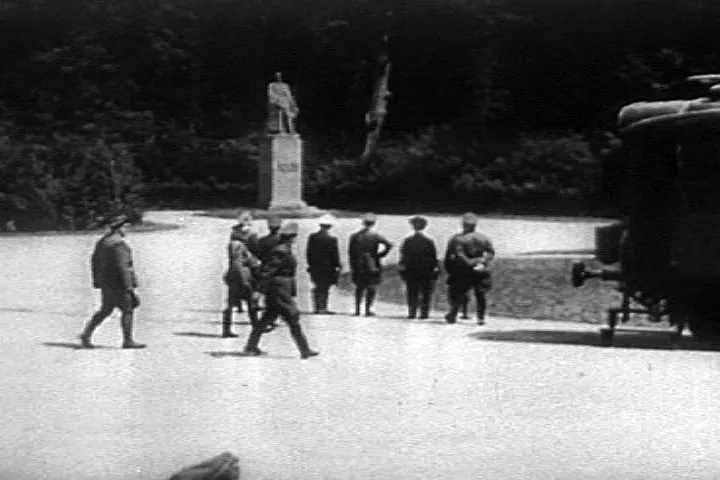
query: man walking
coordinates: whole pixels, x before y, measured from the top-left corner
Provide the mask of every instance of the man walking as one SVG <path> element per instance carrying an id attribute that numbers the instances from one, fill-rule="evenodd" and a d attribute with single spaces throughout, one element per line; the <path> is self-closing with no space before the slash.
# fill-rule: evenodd
<path id="1" fill-rule="evenodd" d="M 408 309 L 408 319 L 416 318 L 419 306 L 421 319 L 427 319 L 429 315 L 431 298 L 439 272 L 439 267 L 435 243 L 423 233 L 428 223 L 426 219 L 416 215 L 409 222 L 416 233 L 405 239 L 400 249 L 399 273 L 406 284 L 406 294 Z"/>
<path id="2" fill-rule="evenodd" d="M 269 258 L 272 251 L 279 242 L 280 237 L 279 235 L 279 231 L 282 225 L 282 219 L 277 216 L 272 216 L 267 219 L 267 225 L 269 233 L 265 236 L 260 238 L 257 243 L 257 254 L 261 262 L 266 262 Z"/>
<path id="3" fill-rule="evenodd" d="M 253 326 L 244 351 L 247 355 L 260 355 L 264 353 L 259 348 L 259 342 L 268 325 L 279 316 L 286 322 L 289 327 L 290 333 L 298 348 L 302 359 L 306 359 L 319 354 L 311 349 L 300 325 L 300 314 L 295 299 L 297 292 L 295 275 L 297 268 L 297 261 L 292 251 L 292 245 L 298 233 L 298 224 L 293 221 L 280 228 L 280 242 L 273 250 L 267 263 L 261 266 L 261 273 L 260 290 L 265 294 L 266 304 L 266 309 L 261 320 Z"/>
<path id="4" fill-rule="evenodd" d="M 338 243 L 338 239 L 329 232 L 335 222 L 335 218 L 331 214 L 326 214 L 319 219 L 320 230 L 309 235 L 306 251 L 306 259 L 311 280 L 314 285 L 313 293 L 314 313 L 326 315 L 335 314 L 328 310 L 329 292 L 331 286 L 337 284 L 341 268 Z"/>
<path id="5" fill-rule="evenodd" d="M 256 324 L 258 320 L 257 315 L 257 284 L 256 277 L 261 263 L 250 250 L 246 243 L 250 235 L 249 230 L 249 222 L 246 216 L 241 224 L 235 226 L 228 246 L 228 269 L 224 276 L 224 281 L 228 287 L 226 308 L 223 312 L 222 321 L 222 338 L 234 338 L 238 336 L 232 330 L 233 307 L 242 312 L 242 302 L 246 302 L 248 306 L 248 315 L 252 324 Z"/>
<path id="6" fill-rule="evenodd" d="M 489 266 L 495 254 L 493 244 L 488 237 L 476 231 L 477 217 L 471 213 L 467 213 L 462 218 L 462 224 L 463 232 L 452 237 L 448 244 L 445 256 L 445 264 L 448 274 L 449 297 L 451 306 L 451 310 L 446 316 L 447 323 L 455 323 L 458 312 L 467 301 L 467 294 L 469 290 L 473 290 L 476 302 L 477 321 L 479 325 L 484 325 L 485 321 L 486 301 L 486 293 L 491 287 L 491 273 Z"/>
<path id="7" fill-rule="evenodd" d="M 126 216 L 122 215 L 112 218 L 108 224 L 109 231 L 100 238 L 96 245 L 91 259 L 92 269 L 93 287 L 101 290 L 102 301 L 100 309 L 95 313 L 80 336 L 82 347 L 87 348 L 94 348 L 91 340 L 94 330 L 117 308 L 122 312 L 121 325 L 123 337 L 123 349 L 135 349 L 146 348 L 145 344 L 135 342 L 133 336 L 133 321 L 134 309 L 139 306 L 139 300 L 134 290 L 137 286 L 137 278 L 133 267 L 132 250 L 124 239 L 125 234 L 124 225 L 129 222 Z"/>
<path id="8" fill-rule="evenodd" d="M 365 303 L 365 316 L 375 316 L 372 307 L 376 294 L 376 289 L 382 279 L 382 272 L 381 259 L 388 255 L 394 245 L 384 237 L 371 229 L 376 225 L 376 215 L 369 213 L 362 218 L 363 229 L 351 235 L 349 242 L 349 257 L 352 279 L 356 286 L 355 297 L 355 315 L 359 317 L 364 297 Z"/>

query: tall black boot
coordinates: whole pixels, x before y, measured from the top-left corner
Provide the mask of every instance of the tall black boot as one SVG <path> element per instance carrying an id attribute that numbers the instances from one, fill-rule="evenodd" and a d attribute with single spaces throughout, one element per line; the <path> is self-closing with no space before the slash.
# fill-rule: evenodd
<path id="1" fill-rule="evenodd" d="M 123 312 L 121 319 L 121 324 L 123 335 L 123 348 L 130 349 L 139 349 L 147 347 L 145 344 L 138 343 L 134 341 L 133 336 L 133 312 Z"/>
<path id="2" fill-rule="evenodd" d="M 259 348 L 259 343 L 262 336 L 263 332 L 262 326 L 258 324 L 253 326 L 252 330 L 246 344 L 244 351 L 247 354 L 256 355 L 260 355 L 264 353 Z"/>
<path id="3" fill-rule="evenodd" d="M 109 315 L 112 311 L 101 310 L 96 312 L 88 323 L 79 337 L 81 341 L 82 347 L 87 348 L 95 348 L 91 341 L 91 338 L 94 331 Z"/>
<path id="4" fill-rule="evenodd" d="M 302 359 L 306 359 L 320 354 L 319 353 L 311 349 L 299 323 L 299 315 L 297 315 L 289 322 L 290 333 L 300 352 Z"/>
<path id="5" fill-rule="evenodd" d="M 222 338 L 235 338 L 239 335 L 232 333 L 232 318 L 233 314 L 232 312 L 232 308 L 229 307 L 223 311 L 222 322 Z"/>
<path id="6" fill-rule="evenodd" d="M 314 313 L 316 314 L 320 313 L 323 309 L 322 305 L 322 301 L 321 294 L 317 286 L 316 285 L 312 292 L 313 296 L 313 303 Z"/>
<path id="7" fill-rule="evenodd" d="M 321 309 L 322 313 L 327 314 L 334 314 L 335 312 L 330 311 L 328 307 L 329 305 L 329 287 L 321 292 L 320 300 L 321 302 Z"/>
<path id="8" fill-rule="evenodd" d="M 372 306 L 376 295 L 376 291 L 375 288 L 368 288 L 366 293 L 365 304 L 365 316 L 375 316 L 375 314 L 372 310 Z"/>
<path id="9" fill-rule="evenodd" d="M 357 287 L 355 291 L 355 313 L 356 317 L 361 315 L 361 308 L 364 295 L 364 289 L 362 288 Z"/>
<path id="10" fill-rule="evenodd" d="M 485 325 L 485 319 L 486 307 L 487 303 L 486 298 L 484 294 L 476 296 L 476 303 L 477 321 L 478 325 Z"/>

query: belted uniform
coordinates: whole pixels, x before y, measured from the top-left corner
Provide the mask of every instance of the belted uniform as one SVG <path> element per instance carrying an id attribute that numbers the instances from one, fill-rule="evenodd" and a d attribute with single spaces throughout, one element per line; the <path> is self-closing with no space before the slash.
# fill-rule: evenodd
<path id="1" fill-rule="evenodd" d="M 491 240 L 486 236 L 478 232 L 473 232 L 457 234 L 451 238 L 447 247 L 444 264 L 448 275 L 448 282 L 451 310 L 446 318 L 449 323 L 453 323 L 459 310 L 466 301 L 468 291 L 472 289 L 475 295 L 478 322 L 483 324 L 486 308 L 486 300 L 485 295 L 492 285 L 491 271 L 486 267 L 496 254 Z"/>

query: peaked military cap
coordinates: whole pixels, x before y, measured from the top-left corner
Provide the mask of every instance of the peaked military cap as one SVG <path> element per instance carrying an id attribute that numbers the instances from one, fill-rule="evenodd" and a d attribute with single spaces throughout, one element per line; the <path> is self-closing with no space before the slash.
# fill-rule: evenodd
<path id="1" fill-rule="evenodd" d="M 295 222 L 289 222 L 281 227 L 279 234 L 283 236 L 294 236 L 298 234 L 299 228 L 298 224 Z"/>
<path id="2" fill-rule="evenodd" d="M 282 219 L 278 216 L 272 216 L 267 219 L 267 222 L 268 228 L 276 228 L 281 227 L 282 223 Z"/>
<path id="3" fill-rule="evenodd" d="M 128 223 L 129 223 L 129 218 L 125 215 L 118 215 L 108 218 L 106 225 L 111 229 L 114 230 L 119 228 Z"/>
<path id="4" fill-rule="evenodd" d="M 373 213 L 368 213 L 362 216 L 362 222 L 365 224 L 372 224 L 376 223 L 377 219 L 376 215 Z"/>
<path id="5" fill-rule="evenodd" d="M 414 216 L 409 219 L 409 223 L 415 227 L 421 228 L 425 228 L 426 227 L 428 223 L 427 219 L 421 216 Z"/>
<path id="6" fill-rule="evenodd" d="M 464 224 L 473 225 L 477 224 L 478 220 L 477 216 L 473 213 L 470 212 L 466 213 L 462 216 L 462 223 Z"/>

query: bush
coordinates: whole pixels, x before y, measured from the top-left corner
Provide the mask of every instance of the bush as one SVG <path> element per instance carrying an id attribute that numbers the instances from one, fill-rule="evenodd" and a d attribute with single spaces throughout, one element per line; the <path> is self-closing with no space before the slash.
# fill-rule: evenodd
<path id="1" fill-rule="evenodd" d="M 133 158 L 125 144 L 119 143 L 108 144 L 101 140 L 91 141 L 79 135 L 62 136 L 56 135 L 50 138 L 27 136 L 21 139 L 5 136 L 0 139 L 0 201 L 3 207 L 0 222 L 5 226 L 10 220 L 18 230 L 64 229 L 75 230 L 95 228 L 101 218 L 121 213 L 129 215 L 132 221 L 139 222 L 142 218 L 140 191 L 140 172 L 133 166 Z"/>
<path id="2" fill-rule="evenodd" d="M 410 199 L 434 200 L 440 203 L 451 201 L 472 205 L 479 211 L 517 213 L 586 213 L 593 209 L 601 179 L 600 158 L 581 134 L 573 133 L 524 135 L 512 141 L 470 145 L 462 149 L 444 142 L 442 130 L 430 129 L 415 137 L 408 137 L 402 142 L 385 143 L 369 161 L 339 159 L 319 167 L 310 173 L 308 180 L 308 192 L 314 199 L 324 203 L 358 201 L 365 199 L 391 200 Z"/>

